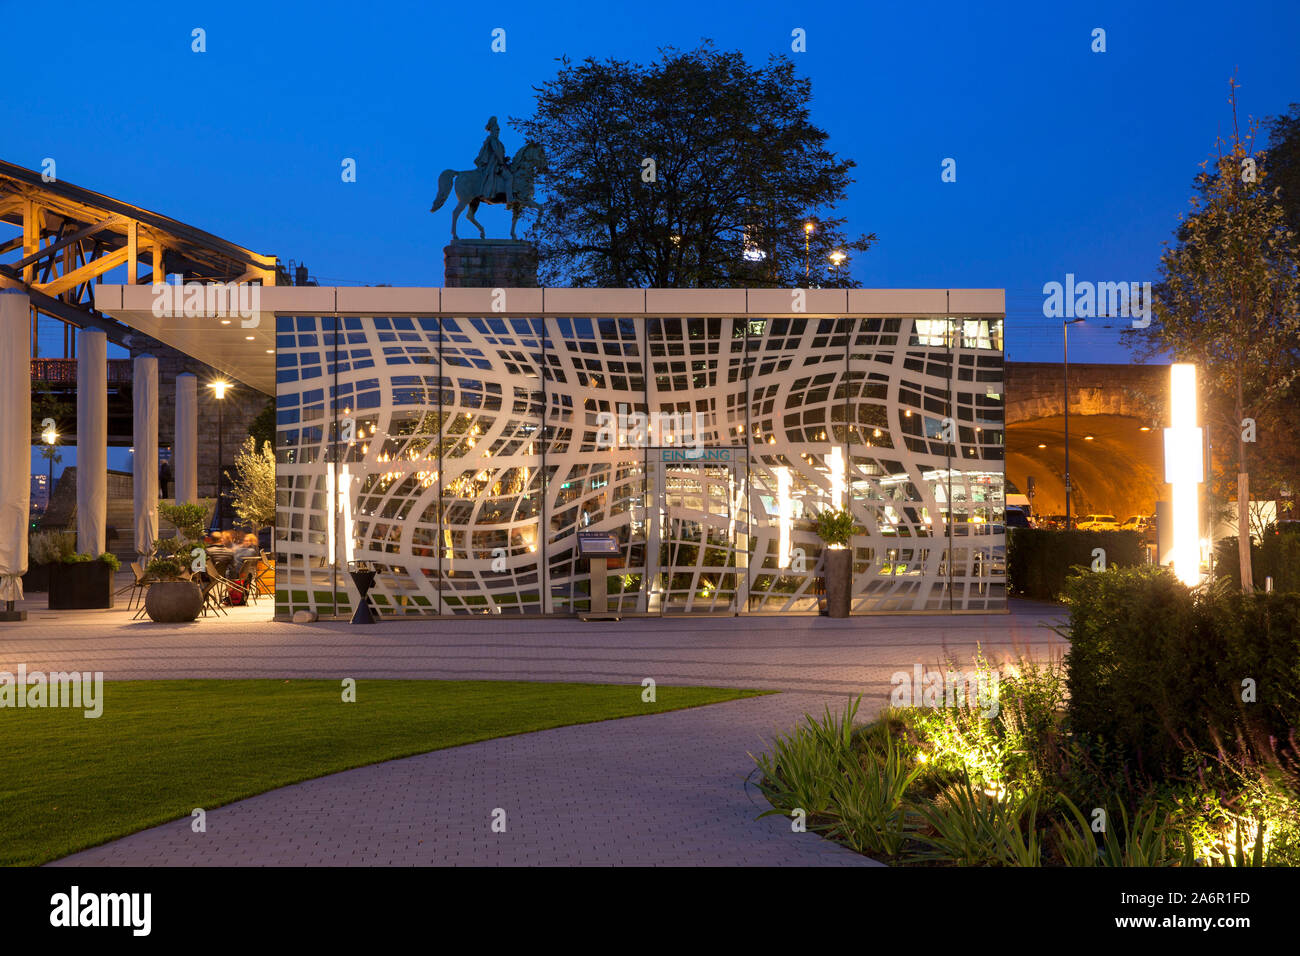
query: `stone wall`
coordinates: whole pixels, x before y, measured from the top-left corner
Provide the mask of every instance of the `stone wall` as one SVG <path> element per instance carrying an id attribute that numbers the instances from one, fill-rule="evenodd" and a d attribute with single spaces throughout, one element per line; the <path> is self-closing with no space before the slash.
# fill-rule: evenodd
<path id="1" fill-rule="evenodd" d="M 534 288 L 538 286 L 537 272 L 538 266 L 536 246 L 530 242 L 511 240 L 456 240 L 444 248 L 444 287 L 501 288 Z"/>

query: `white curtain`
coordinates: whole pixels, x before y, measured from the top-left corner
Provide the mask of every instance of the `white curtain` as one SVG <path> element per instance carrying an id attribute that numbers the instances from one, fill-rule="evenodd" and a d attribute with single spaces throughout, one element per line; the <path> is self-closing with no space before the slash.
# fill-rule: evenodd
<path id="1" fill-rule="evenodd" d="M 0 440 L 0 601 L 21 600 L 23 596 L 21 578 L 27 569 L 31 470 L 31 394 L 29 302 L 25 293 L 0 288 Z"/>
<path id="2" fill-rule="evenodd" d="M 106 539 L 107 493 L 107 337 L 101 330 L 84 328 L 78 333 L 77 446 L 77 507 L 76 526 L 78 551 L 97 556 L 104 552 Z"/>
<path id="3" fill-rule="evenodd" d="M 142 557 L 151 554 L 154 540 L 158 537 L 158 468 L 158 361 L 148 354 L 135 357 L 133 368 L 133 422 L 134 468 L 133 481 L 135 533 L 135 549 Z"/>
<path id="4" fill-rule="evenodd" d="M 196 503 L 198 496 L 197 483 L 197 377 L 191 373 L 182 373 L 176 376 L 176 417 L 173 448 L 173 475 L 175 482 L 175 504 Z"/>

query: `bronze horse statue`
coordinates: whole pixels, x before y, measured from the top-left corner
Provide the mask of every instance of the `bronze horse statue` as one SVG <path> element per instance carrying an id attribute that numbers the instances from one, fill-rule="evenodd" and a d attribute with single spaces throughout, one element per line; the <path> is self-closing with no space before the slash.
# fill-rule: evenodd
<path id="1" fill-rule="evenodd" d="M 474 215 L 481 203 L 506 205 L 513 215 L 509 237 L 516 239 L 516 224 L 525 207 L 540 210 L 542 206 L 533 200 L 535 180 L 539 171 L 545 168 L 546 158 L 542 145 L 528 141 L 515 155 L 509 164 L 513 179 L 512 185 L 513 201 L 508 203 L 500 176 L 489 175 L 485 185 L 483 170 L 477 169 L 456 171 L 449 169 L 442 171 L 438 179 L 438 192 L 430 211 L 438 212 L 454 189 L 457 200 L 452 219 L 452 237 L 457 240 L 456 224 L 461 211 L 468 208 L 467 219 L 478 228 L 481 238 L 486 238 L 485 230 Z"/>

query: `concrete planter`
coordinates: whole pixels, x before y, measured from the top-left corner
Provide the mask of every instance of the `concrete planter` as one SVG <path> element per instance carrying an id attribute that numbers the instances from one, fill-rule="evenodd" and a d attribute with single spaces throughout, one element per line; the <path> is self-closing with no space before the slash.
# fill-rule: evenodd
<path id="1" fill-rule="evenodd" d="M 47 563 L 38 563 L 29 565 L 28 571 L 24 574 L 22 580 L 25 593 L 48 591 L 51 565 Z"/>
<path id="2" fill-rule="evenodd" d="M 48 600 L 48 608 L 52 610 L 93 609 L 107 609 L 113 607 L 113 571 L 105 562 L 97 560 L 70 563 L 58 562 L 50 565 Z"/>
<path id="3" fill-rule="evenodd" d="M 145 606 L 147 614 L 152 621 L 160 623 L 177 623 L 195 621 L 203 607 L 202 592 L 197 584 L 186 581 L 165 581 L 153 583 L 149 586 L 145 596 Z"/>
<path id="4" fill-rule="evenodd" d="M 833 549 L 827 548 L 824 553 L 824 567 L 827 607 L 827 616 L 834 618 L 849 618 L 852 585 L 852 551 L 848 549 Z"/>

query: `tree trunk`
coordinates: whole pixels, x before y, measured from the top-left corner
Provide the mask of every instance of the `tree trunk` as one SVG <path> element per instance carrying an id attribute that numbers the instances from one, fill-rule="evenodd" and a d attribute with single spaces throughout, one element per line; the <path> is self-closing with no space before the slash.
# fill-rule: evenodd
<path id="1" fill-rule="evenodd" d="M 1238 542 L 1240 569 L 1242 588 L 1246 594 L 1254 591 L 1251 555 L 1251 539 L 1249 521 L 1249 474 L 1243 471 L 1238 474 L 1238 487 L 1237 491 L 1238 503 Z"/>
<path id="2" fill-rule="evenodd" d="M 1249 518 L 1249 477 L 1246 461 L 1246 449 L 1243 431 L 1244 413 L 1243 384 L 1244 370 L 1239 360 L 1237 368 L 1235 412 L 1238 441 L 1238 459 L 1239 463 L 1237 497 L 1238 546 L 1241 584 L 1244 593 L 1254 593 L 1251 554 L 1251 540 Z"/>

